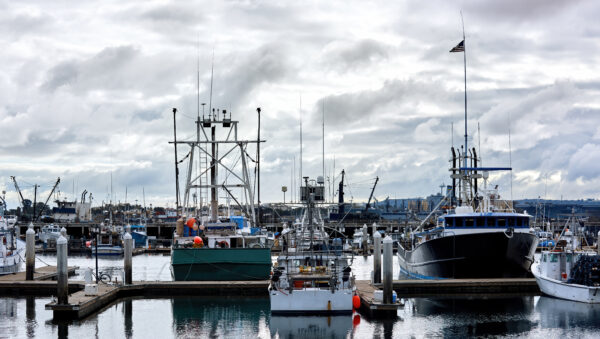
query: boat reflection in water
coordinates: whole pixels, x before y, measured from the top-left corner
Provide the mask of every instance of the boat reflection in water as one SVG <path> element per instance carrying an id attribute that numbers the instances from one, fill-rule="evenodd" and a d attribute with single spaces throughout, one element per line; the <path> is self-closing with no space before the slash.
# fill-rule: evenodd
<path id="1" fill-rule="evenodd" d="M 271 315 L 269 326 L 271 337 L 278 335 L 279 338 L 346 338 L 352 329 L 352 315 L 320 316 L 277 316 Z"/>
<path id="2" fill-rule="evenodd" d="M 173 315 L 174 332 L 176 336 L 195 337 L 258 337 L 260 333 L 264 333 L 267 327 L 267 320 L 270 313 L 269 299 L 264 297 L 206 297 L 176 297 L 171 300 Z"/>
<path id="3" fill-rule="evenodd" d="M 600 330 L 600 304 L 591 304 L 553 298 L 551 297 L 541 296 L 535 306 L 536 311 L 540 314 L 540 328 L 560 328 L 564 329 L 585 328 L 589 329 L 594 328 Z"/>
<path id="4" fill-rule="evenodd" d="M 435 334 L 447 337 L 514 335 L 522 335 L 527 333 L 537 326 L 536 322 L 532 322 L 528 317 L 534 310 L 534 296 L 504 297 L 489 297 L 485 298 L 479 297 L 471 298 L 467 297 L 445 298 L 421 298 L 409 299 L 406 303 L 405 309 L 413 313 L 411 317 L 426 317 L 439 316 L 444 319 L 440 332 Z"/>

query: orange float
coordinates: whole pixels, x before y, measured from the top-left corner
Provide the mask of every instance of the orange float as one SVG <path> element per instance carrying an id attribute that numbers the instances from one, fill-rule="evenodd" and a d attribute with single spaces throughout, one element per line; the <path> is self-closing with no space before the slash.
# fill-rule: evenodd
<path id="1" fill-rule="evenodd" d="M 360 308 L 360 303 L 361 305 L 360 298 L 358 295 L 354 295 L 352 299 L 352 303 L 354 308 L 356 309 Z"/>

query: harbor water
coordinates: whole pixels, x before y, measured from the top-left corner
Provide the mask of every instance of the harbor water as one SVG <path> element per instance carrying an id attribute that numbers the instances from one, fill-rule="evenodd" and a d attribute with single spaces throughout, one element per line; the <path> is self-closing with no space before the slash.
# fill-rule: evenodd
<path id="1" fill-rule="evenodd" d="M 100 312 L 81 321 L 69 322 L 52 320 L 52 312 L 44 307 L 52 297 L 0 297 L 0 338 L 56 337 L 89 338 L 170 338 L 174 337 L 263 338 L 383 338 L 491 336 L 560 338 L 564 337 L 589 338 L 597 337 L 600 332 L 600 305 L 584 304 L 541 296 L 511 296 L 491 296 L 412 298 L 403 300 L 405 306 L 399 309 L 395 319 L 375 320 L 356 314 L 344 316 L 271 316 L 268 297 L 183 297 L 148 299 L 144 298 L 123 299 L 109 306 Z M 140 255 L 133 258 L 134 280 L 170 280 L 169 256 L 155 255 Z M 359 256 L 354 258 L 353 269 L 358 279 L 369 279 L 373 260 Z M 94 259 L 87 257 L 69 257 L 69 266 L 80 266 L 79 274 L 69 279 L 82 280 L 84 267 L 95 267 Z M 100 270 L 112 272 L 115 277 L 124 264 L 122 259 L 99 259 Z M 55 264 L 56 258 L 49 255 L 38 255 L 38 265 Z"/>

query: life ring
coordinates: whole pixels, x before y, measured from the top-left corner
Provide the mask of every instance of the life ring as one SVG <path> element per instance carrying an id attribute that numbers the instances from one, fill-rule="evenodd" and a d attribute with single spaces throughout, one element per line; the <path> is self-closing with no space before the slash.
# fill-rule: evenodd
<path id="1" fill-rule="evenodd" d="M 263 245 L 261 243 L 255 242 L 257 243 L 253 243 L 248 247 L 253 248 L 263 248 Z"/>
<path id="2" fill-rule="evenodd" d="M 227 241 L 223 241 L 225 240 L 218 242 L 218 246 L 221 248 L 229 248 L 229 243 L 228 245 Z"/>

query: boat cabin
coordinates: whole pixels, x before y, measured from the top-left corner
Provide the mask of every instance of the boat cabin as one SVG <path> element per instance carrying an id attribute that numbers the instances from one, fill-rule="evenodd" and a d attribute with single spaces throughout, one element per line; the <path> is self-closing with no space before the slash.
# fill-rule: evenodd
<path id="1" fill-rule="evenodd" d="M 499 213 L 486 213 L 482 214 L 460 215 L 446 215 L 442 217 L 443 226 L 447 229 L 457 229 L 480 228 L 529 228 L 530 217 L 525 215 L 506 213 L 499 214 Z"/>

